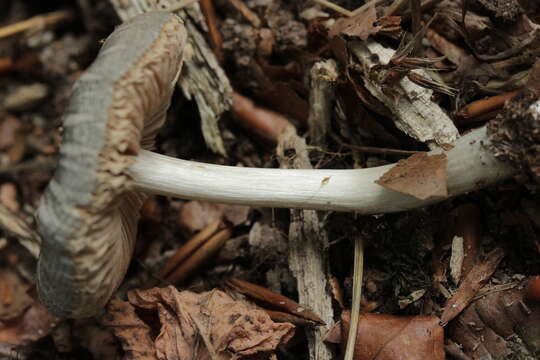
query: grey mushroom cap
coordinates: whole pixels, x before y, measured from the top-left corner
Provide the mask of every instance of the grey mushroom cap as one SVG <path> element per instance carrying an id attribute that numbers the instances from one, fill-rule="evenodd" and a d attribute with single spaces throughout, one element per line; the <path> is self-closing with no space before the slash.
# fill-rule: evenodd
<path id="1" fill-rule="evenodd" d="M 88 317 L 99 313 L 123 279 L 132 256 L 140 207 L 145 196 L 134 189 L 133 182 L 128 169 L 141 149 L 149 149 L 153 146 L 154 138 L 163 122 L 182 63 L 182 53 L 187 37 L 182 21 L 175 15 L 163 12 L 150 12 L 136 17 L 120 26 L 107 38 L 96 60 L 75 84 L 64 118 L 64 134 L 58 167 L 44 194 L 37 213 L 38 230 L 42 238 L 42 245 L 38 263 L 37 283 L 40 300 L 54 315 L 72 318 Z"/>

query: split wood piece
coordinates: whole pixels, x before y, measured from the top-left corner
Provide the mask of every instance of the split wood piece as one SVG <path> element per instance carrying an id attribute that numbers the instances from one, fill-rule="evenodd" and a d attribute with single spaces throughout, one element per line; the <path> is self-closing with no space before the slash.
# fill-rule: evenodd
<path id="1" fill-rule="evenodd" d="M 267 109 L 255 105 L 253 101 L 235 92 L 233 96 L 233 102 L 232 111 L 236 118 L 240 123 L 243 128 L 261 138 L 272 144 L 276 144 L 279 137 L 287 127 L 295 126 L 290 121 L 282 115 Z"/>
<path id="2" fill-rule="evenodd" d="M 290 313 L 299 317 L 321 325 L 326 324 L 319 316 L 303 306 L 292 300 L 280 294 L 271 291 L 261 286 L 242 280 L 233 278 L 226 281 L 225 284 L 236 291 L 265 304 L 275 309 Z"/>
<path id="3" fill-rule="evenodd" d="M 207 260 L 211 258 L 222 248 L 226 241 L 230 239 L 232 233 L 230 229 L 226 228 L 218 232 L 211 237 L 174 270 L 165 279 L 172 284 L 178 284 L 183 282 L 199 268 L 207 264 Z"/>
<path id="4" fill-rule="evenodd" d="M 330 287 L 328 282 L 329 274 L 328 253 L 320 250 L 328 247 L 328 235 L 320 221 L 317 212 L 313 210 L 291 210 L 289 230 L 289 267 L 297 281 L 297 286 L 300 304 L 309 304 L 312 311 L 319 315 L 326 325 L 313 328 L 306 329 L 309 347 L 310 360 L 329 360 L 334 358 L 332 352 L 323 341 L 327 330 L 333 325 L 334 317 Z M 288 128 L 280 139 L 276 152 L 280 159 L 281 168 L 304 169 L 311 169 L 311 165 L 306 147 L 305 140 L 299 137 L 293 128 Z M 292 150 L 295 155 L 292 159 L 287 158 L 285 154 Z"/>
<path id="5" fill-rule="evenodd" d="M 326 136 L 330 127 L 335 95 L 335 86 L 339 76 L 336 62 L 332 59 L 316 62 L 312 67 L 310 73 L 310 88 L 309 101 L 310 107 L 308 119 L 310 145 L 320 146 L 324 145 Z"/>
<path id="6" fill-rule="evenodd" d="M 371 39 L 365 42 L 353 41 L 349 43 L 351 51 L 361 63 L 368 73 L 364 74 L 364 84 L 371 94 L 384 104 L 392 113 L 395 117 L 396 126 L 408 135 L 419 141 L 429 143 L 434 142 L 440 145 L 451 144 L 458 138 L 459 133 L 453 122 L 446 113 L 435 103 L 431 99 L 434 91 L 418 86 L 405 77 L 398 83 L 405 95 L 389 95 L 385 94 L 379 83 L 369 75 L 371 69 L 380 64 L 388 64 L 396 50 L 386 48 Z M 419 69 L 412 71 L 426 78 L 431 78 L 425 71 Z M 375 58 L 380 60 L 374 63 Z"/>
<path id="7" fill-rule="evenodd" d="M 221 224 L 221 220 L 216 220 L 208 225 L 198 233 L 191 238 L 186 244 L 182 246 L 169 258 L 162 271 L 160 277 L 165 278 L 170 277 L 172 273 L 186 258 L 190 256 L 206 242 L 213 235 L 214 235 L 219 228 Z"/>
<path id="8" fill-rule="evenodd" d="M 185 67 L 179 82 L 182 92 L 188 100 L 194 99 L 197 103 L 201 120 L 201 125 L 203 136 L 208 147 L 214 152 L 225 155 L 226 151 L 221 136 L 218 124 L 221 115 L 230 109 L 232 102 L 232 89 L 229 80 L 198 28 L 206 28 L 198 4 L 194 4 L 188 7 L 183 8 L 175 12 L 184 22 L 189 34 L 189 55 L 185 57 Z M 139 0 L 110 0 L 121 19 L 125 21 L 145 12 L 155 10 L 174 9 L 183 0 L 167 0 L 149 3 L 142 7 Z"/>
<path id="9" fill-rule="evenodd" d="M 59 23 L 72 20 L 75 18 L 75 14 L 71 11 L 67 10 L 59 10 L 48 14 L 38 15 L 26 20 L 5 26 L 0 29 L 0 39 L 4 38 L 26 31 L 30 30 L 41 29 L 55 25 Z"/>

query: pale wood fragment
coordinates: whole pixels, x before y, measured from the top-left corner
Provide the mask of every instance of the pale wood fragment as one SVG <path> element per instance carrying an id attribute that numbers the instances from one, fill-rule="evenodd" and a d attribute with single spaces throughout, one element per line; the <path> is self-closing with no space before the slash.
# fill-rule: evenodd
<path id="1" fill-rule="evenodd" d="M 368 76 L 369 70 L 378 65 L 388 63 L 396 51 L 371 40 L 365 42 L 353 41 L 349 44 L 352 52 L 360 62 L 366 71 L 364 75 L 364 84 L 371 94 L 384 103 L 394 116 L 396 126 L 408 135 L 419 141 L 428 143 L 433 142 L 440 145 L 453 143 L 459 136 L 458 130 L 446 112 L 431 100 L 433 91 L 415 84 L 405 77 L 398 83 L 406 95 L 399 95 L 391 96 L 384 93 L 380 85 Z M 418 69 L 413 72 L 429 79 L 429 74 L 422 70 Z M 378 61 L 373 60 L 378 57 Z"/>
<path id="2" fill-rule="evenodd" d="M 322 340 L 333 323 L 333 312 L 331 295 L 329 291 L 330 287 L 328 280 L 328 255 L 325 249 L 328 242 L 327 233 L 319 219 L 316 210 L 291 210 L 291 222 L 289 230 L 289 267 L 296 278 L 299 295 L 299 303 L 304 304 L 309 304 L 311 310 L 323 320 L 326 325 L 306 329 L 309 343 L 310 360 L 329 360 L 333 358 L 332 352 Z M 278 145 L 277 152 L 281 159 L 281 168 L 312 168 L 307 155 L 306 142 L 297 136 L 293 128 L 288 128 L 282 136 Z M 293 160 L 284 157 L 285 150 L 294 149 L 296 154 Z"/>

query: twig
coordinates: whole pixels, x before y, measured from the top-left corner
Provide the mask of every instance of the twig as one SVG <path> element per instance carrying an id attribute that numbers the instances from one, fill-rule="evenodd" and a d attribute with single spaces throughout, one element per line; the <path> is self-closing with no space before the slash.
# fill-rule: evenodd
<path id="1" fill-rule="evenodd" d="M 458 66 L 462 65 L 465 61 L 465 60 L 470 58 L 471 56 L 466 53 L 463 49 L 449 41 L 445 38 L 440 35 L 432 29 L 428 29 L 426 33 L 426 37 L 429 41 L 431 46 L 444 55 L 447 59 L 453 63 Z"/>
<path id="2" fill-rule="evenodd" d="M 8 37 L 31 29 L 42 28 L 48 27 L 64 21 L 72 20 L 75 16 L 73 12 L 68 10 L 61 10 L 42 15 L 38 15 L 26 20 L 5 26 L 5 27 L 0 28 L 0 38 Z"/>
<path id="3" fill-rule="evenodd" d="M 229 0 L 229 1 L 233 7 L 234 6 L 253 26 L 257 28 L 261 26 L 261 21 L 257 15 L 256 13 L 255 13 L 240 0 Z"/>
<path id="4" fill-rule="evenodd" d="M 171 272 L 189 256 L 195 251 L 217 231 L 221 223 L 220 219 L 208 224 L 208 225 L 198 233 L 191 238 L 188 242 L 177 250 L 174 255 L 170 257 L 161 272 L 161 277 L 166 278 L 171 275 Z"/>
<path id="5" fill-rule="evenodd" d="M 354 13 L 342 7 L 327 0 L 314 0 L 314 2 L 333 10 L 343 15 L 350 17 L 354 16 Z"/>
<path id="6" fill-rule="evenodd" d="M 324 61 L 316 62 L 311 69 L 310 74 L 310 90 L 309 101 L 310 107 L 308 120 L 310 144 L 314 145 L 323 145 L 330 125 L 334 99 L 335 95 L 335 86 L 338 76 L 337 64 L 334 60 L 330 59 Z"/>
<path id="7" fill-rule="evenodd" d="M 405 4 L 410 0 L 395 0 L 386 10 L 385 14 L 383 15 L 388 16 L 393 16 L 395 15 L 404 8 Z"/>
<path id="8" fill-rule="evenodd" d="M 222 44 L 223 42 L 221 34 L 218 28 L 218 23 L 213 5 L 212 0 L 200 0 L 201 9 L 206 19 L 207 24 L 209 31 L 209 35 L 211 46 L 219 62 L 222 63 L 223 61 L 223 57 Z"/>
<path id="9" fill-rule="evenodd" d="M 255 105 L 251 100 L 235 92 L 233 96 L 233 101 L 232 112 L 244 128 L 249 131 L 274 144 L 276 144 L 281 133 L 288 127 L 293 125 L 289 120 L 280 114 Z"/>
<path id="10" fill-rule="evenodd" d="M 410 4 L 412 28 L 412 33 L 416 36 L 422 30 L 422 26 L 421 22 L 422 18 L 422 13 L 421 4 L 420 0 L 410 0 Z M 418 39 L 412 54 L 416 57 L 420 57 L 422 53 L 422 49 L 421 44 L 422 39 Z"/>
<path id="11" fill-rule="evenodd" d="M 473 102 L 467 105 L 456 114 L 463 119 L 460 123 L 462 124 L 465 123 L 474 122 L 476 118 L 488 113 L 498 110 L 504 107 L 505 102 L 511 99 L 517 95 L 519 91 L 514 91 L 506 93 L 486 98 Z"/>
<path id="12" fill-rule="evenodd" d="M 233 278 L 226 281 L 226 285 L 238 292 L 264 303 L 270 305 L 271 308 L 287 312 L 321 325 L 325 324 L 323 320 L 316 314 L 290 299 L 280 294 L 271 291 L 261 286 L 242 280 Z"/>
<path id="13" fill-rule="evenodd" d="M 334 134 L 332 136 L 335 141 L 342 146 L 361 152 L 376 154 L 385 155 L 408 156 L 418 153 L 423 151 L 416 151 L 395 149 L 375 147 L 369 146 L 364 146 L 349 144 L 342 141 Z"/>
<path id="14" fill-rule="evenodd" d="M 366 1 L 364 5 L 361 6 L 353 11 L 352 12 L 352 16 L 358 15 L 359 14 L 366 10 L 368 7 L 372 6 L 376 6 L 385 1 L 386 0 L 373 0 L 371 1 Z"/>
<path id="15" fill-rule="evenodd" d="M 349 331 L 344 360 L 353 360 L 355 346 L 357 334 L 361 300 L 361 294 L 363 278 L 364 252 L 364 245 L 362 235 L 357 235 L 355 241 L 354 271 L 353 282 L 353 288 L 352 307 Z"/>
<path id="16" fill-rule="evenodd" d="M 220 231 L 213 236 L 201 246 L 166 278 L 167 281 L 173 284 L 181 283 L 183 281 L 192 274 L 195 269 L 205 264 L 206 260 L 210 259 L 213 255 L 218 252 L 231 235 L 231 229 L 225 229 Z"/>

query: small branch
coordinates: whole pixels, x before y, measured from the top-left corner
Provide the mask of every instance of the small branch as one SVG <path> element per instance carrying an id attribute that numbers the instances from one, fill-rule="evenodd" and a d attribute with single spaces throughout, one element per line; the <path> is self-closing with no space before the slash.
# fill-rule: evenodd
<path id="1" fill-rule="evenodd" d="M 218 232 L 209 239 L 194 252 L 179 266 L 166 277 L 166 281 L 167 281 L 173 284 L 178 284 L 185 280 L 198 268 L 206 264 L 206 261 L 218 252 L 231 235 L 231 229 L 225 229 Z"/>
<path id="2" fill-rule="evenodd" d="M 506 101 L 510 100 L 518 94 L 518 90 L 494 96 L 475 101 L 467 105 L 459 111 L 456 115 L 464 119 L 459 122 L 462 124 L 471 122 L 475 122 L 475 118 L 479 117 L 492 112 L 503 108 Z"/>
<path id="3" fill-rule="evenodd" d="M 403 9 L 404 9 L 407 2 L 411 0 L 395 0 L 386 10 L 385 14 L 383 15 L 388 16 L 393 16 L 395 15 Z"/>
<path id="4" fill-rule="evenodd" d="M 354 13 L 342 7 L 327 0 L 312 0 L 315 2 L 319 4 L 335 11 L 336 12 L 348 17 L 350 17 L 354 16 Z"/>
<path id="5" fill-rule="evenodd" d="M 55 25 L 61 22 L 72 20 L 75 18 L 75 14 L 71 11 L 65 10 L 61 10 L 42 15 L 38 15 L 26 20 L 13 24 L 8 25 L 0 28 L 0 39 L 7 37 L 26 31 L 33 29 L 40 29 Z"/>
<path id="6" fill-rule="evenodd" d="M 217 20 L 212 0 L 200 0 L 201 9 L 206 19 L 207 24 L 209 31 L 209 36 L 212 49 L 218 60 L 221 64 L 223 61 L 223 55 L 222 44 L 223 42 L 221 34 L 218 28 L 218 20 Z"/>
<path id="7" fill-rule="evenodd" d="M 369 7 L 373 6 L 377 6 L 385 1 L 386 0 L 373 0 L 369 1 L 366 1 L 365 4 L 356 9 L 352 12 L 352 16 L 358 15 L 359 14 L 366 10 Z"/>
<path id="8" fill-rule="evenodd" d="M 256 13 L 255 13 L 240 0 L 229 0 L 232 6 L 233 6 L 241 13 L 243 17 L 247 19 L 254 27 L 259 28 L 261 25 L 261 21 L 257 15 Z"/>
<path id="9" fill-rule="evenodd" d="M 221 223 L 220 219 L 208 224 L 208 225 L 198 233 L 195 235 L 176 251 L 175 254 L 170 257 L 161 272 L 161 277 L 165 278 L 169 277 L 174 270 L 189 256 L 191 255 L 209 239 L 218 229 Z"/>
<path id="10" fill-rule="evenodd" d="M 349 148 L 356 151 L 367 153 L 384 155 L 407 156 L 414 155 L 423 151 L 415 151 L 395 149 L 367 146 L 355 145 L 342 142 L 338 137 L 334 135 L 332 139 L 342 146 Z"/>
<path id="11" fill-rule="evenodd" d="M 289 120 L 280 114 L 274 112 L 261 107 L 256 106 L 251 100 L 235 92 L 233 96 L 234 97 L 232 111 L 236 118 L 246 130 L 264 139 L 273 144 L 276 144 L 280 136 L 286 128 L 293 125 Z"/>

